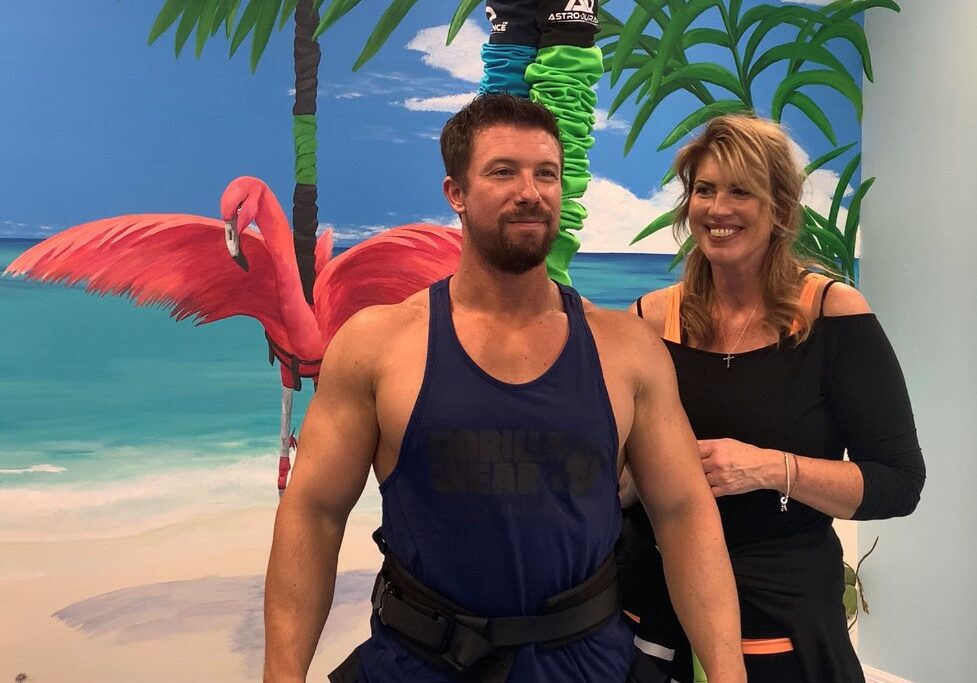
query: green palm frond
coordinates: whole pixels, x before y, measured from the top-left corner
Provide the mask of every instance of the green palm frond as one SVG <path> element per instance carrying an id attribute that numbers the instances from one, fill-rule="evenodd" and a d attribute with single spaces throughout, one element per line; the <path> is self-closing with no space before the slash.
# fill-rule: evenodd
<path id="1" fill-rule="evenodd" d="M 360 3 L 360 0 L 332 0 L 328 8 L 322 14 L 319 24 L 313 33 L 313 38 L 317 38 Z"/>
<path id="2" fill-rule="evenodd" d="M 208 40 L 224 27 L 225 38 L 229 40 L 229 53 L 232 57 L 247 37 L 251 35 L 250 68 L 255 72 L 277 22 L 279 31 L 294 14 L 297 0 L 249 0 L 238 20 L 237 15 L 241 0 L 166 0 L 156 18 L 149 34 L 148 43 L 152 44 L 175 24 L 175 55 L 179 57 L 191 35 L 195 33 L 195 56 L 200 56 Z M 316 7 L 323 1 L 318 0 Z"/>
<path id="3" fill-rule="evenodd" d="M 446 42 L 449 44 L 453 41 L 467 19 L 474 11 L 478 7 L 482 6 L 484 0 L 462 0 L 456 9 L 450 23 Z"/>

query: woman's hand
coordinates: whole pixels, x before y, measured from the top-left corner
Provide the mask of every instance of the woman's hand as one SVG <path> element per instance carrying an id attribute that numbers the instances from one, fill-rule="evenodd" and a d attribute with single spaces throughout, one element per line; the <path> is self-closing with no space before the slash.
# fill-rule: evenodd
<path id="1" fill-rule="evenodd" d="M 715 497 L 740 494 L 767 488 L 781 490 L 785 488 L 786 476 L 781 452 L 761 448 L 730 438 L 698 440 L 701 462 L 707 480 Z"/>

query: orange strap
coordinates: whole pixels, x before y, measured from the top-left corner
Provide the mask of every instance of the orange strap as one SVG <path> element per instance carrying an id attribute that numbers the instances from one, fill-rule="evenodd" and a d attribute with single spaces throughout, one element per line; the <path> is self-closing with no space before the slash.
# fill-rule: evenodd
<path id="1" fill-rule="evenodd" d="M 667 295 L 663 338 L 674 343 L 681 343 L 681 329 L 680 310 L 683 292 L 683 283 L 679 283 L 666 288 Z"/>
<path id="2" fill-rule="evenodd" d="M 683 293 L 683 287 L 682 282 L 666 288 L 667 295 L 663 338 L 674 343 L 681 343 L 681 304 Z M 819 295 L 832 280 L 826 276 L 815 273 L 808 273 L 802 284 L 799 300 L 801 308 L 812 312 L 812 318 L 818 316 L 815 306 L 820 304 Z M 790 334 L 796 334 L 800 328 L 799 322 L 795 320 L 792 325 Z"/>
<path id="3" fill-rule="evenodd" d="M 779 638 L 749 639 L 742 639 L 742 650 L 744 655 L 767 655 L 776 654 L 793 651 L 794 649 L 791 639 L 787 637 Z"/>
<path id="4" fill-rule="evenodd" d="M 811 312 L 812 319 L 817 317 L 819 312 L 815 307 L 820 305 L 820 299 L 818 295 L 823 292 L 825 287 L 831 282 L 831 278 L 817 273 L 808 273 L 803 282 L 799 298 L 799 303 L 802 309 Z M 796 319 L 792 325 L 790 333 L 795 334 L 799 331 L 800 327 Z"/>

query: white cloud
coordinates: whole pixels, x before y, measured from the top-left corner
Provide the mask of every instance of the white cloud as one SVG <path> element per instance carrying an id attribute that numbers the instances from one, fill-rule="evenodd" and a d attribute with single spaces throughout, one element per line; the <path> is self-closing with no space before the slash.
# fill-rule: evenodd
<path id="1" fill-rule="evenodd" d="M 481 57 L 481 47 L 488 39 L 487 33 L 470 20 L 465 22 L 450 45 L 445 45 L 448 31 L 448 25 L 437 26 L 421 30 L 407 45 L 408 49 L 423 52 L 422 61 L 430 67 L 446 71 L 458 79 L 476 83 L 481 80 L 483 68 Z"/>
<path id="2" fill-rule="evenodd" d="M 595 120 L 594 130 L 625 131 L 630 129 L 630 122 L 624 120 L 619 118 L 609 119 L 607 110 L 598 108 L 594 110 Z"/>
<path id="3" fill-rule="evenodd" d="M 415 97 L 406 99 L 402 104 L 407 109 L 413 111 L 431 111 L 453 113 L 458 111 L 476 97 L 477 93 L 472 92 L 424 98 Z"/>
<path id="4" fill-rule="evenodd" d="M 630 242 L 636 234 L 658 216 L 674 208 L 681 193 L 680 183 L 675 179 L 646 198 L 638 197 L 626 188 L 608 179 L 596 177 L 591 180 L 581 202 L 589 214 L 580 233 L 582 252 L 675 253 L 677 246 L 669 228 L 664 229 L 629 247 Z"/>

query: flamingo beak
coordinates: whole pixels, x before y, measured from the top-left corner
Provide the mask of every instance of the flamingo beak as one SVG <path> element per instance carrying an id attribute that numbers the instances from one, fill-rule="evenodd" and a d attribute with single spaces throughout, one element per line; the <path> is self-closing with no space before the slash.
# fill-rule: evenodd
<path id="1" fill-rule="evenodd" d="M 237 229 L 237 218 L 235 217 L 225 223 L 225 240 L 228 251 L 233 260 L 247 273 L 249 269 L 249 265 L 247 260 L 241 249 L 239 235 Z"/>

